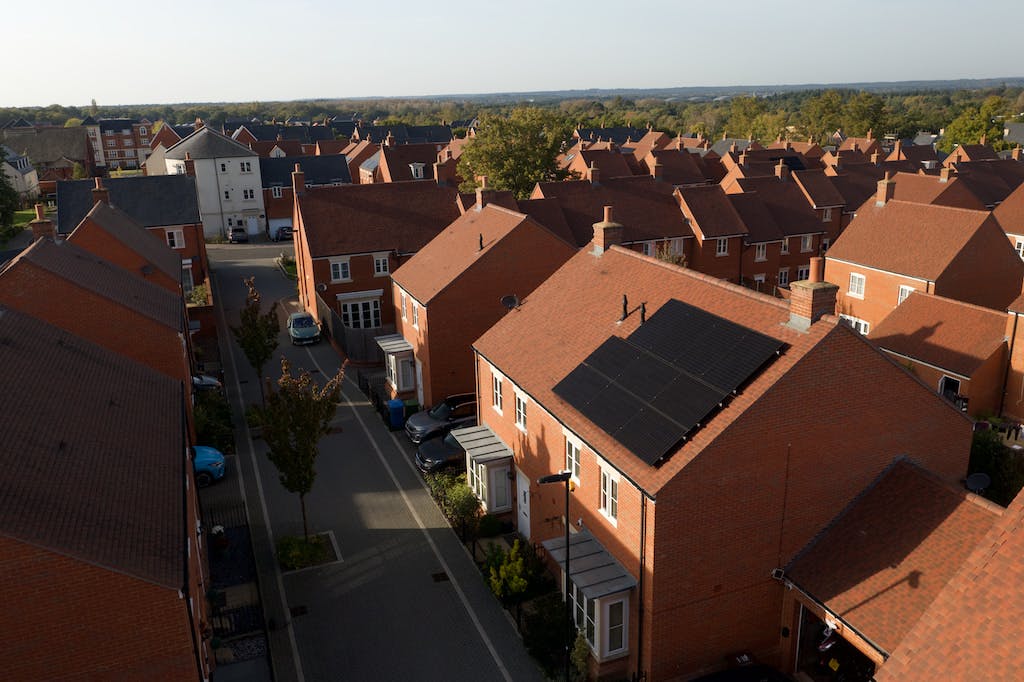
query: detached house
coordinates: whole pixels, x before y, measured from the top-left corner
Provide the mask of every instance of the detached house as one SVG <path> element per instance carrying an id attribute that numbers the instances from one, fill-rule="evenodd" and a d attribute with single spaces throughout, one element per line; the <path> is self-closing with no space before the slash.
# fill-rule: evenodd
<path id="1" fill-rule="evenodd" d="M 293 190 L 295 195 L 294 234 L 300 304 L 317 318 L 352 358 L 373 360 L 378 352 L 372 338 L 395 331 L 395 319 L 390 274 L 459 216 L 456 189 L 429 182 L 406 182 L 305 189 L 304 173 L 293 172 Z"/>
<path id="2" fill-rule="evenodd" d="M 397 334 L 376 339 L 384 352 L 389 382 L 394 394 L 414 392 L 420 405 L 433 405 L 449 395 L 475 391 L 472 343 L 495 322 L 530 295 L 535 288 L 575 253 L 577 248 L 526 215 L 484 202 L 481 189 L 479 201 L 398 268 L 392 276 Z"/>
<path id="3" fill-rule="evenodd" d="M 0 306 L 0 361 L 5 369 L 0 376 L 0 398 L 5 420 L 5 445 L 0 452 L 5 484 L 0 501 L 0 554 L 4 562 L 0 593 L 9 615 L 0 634 L 0 677 L 6 680 L 70 679 L 209 680 L 213 663 L 208 637 L 206 549 L 200 527 L 186 418 L 188 396 L 180 383 L 151 368 L 14 309 Z M 105 323 L 126 333 L 126 320 L 114 317 Z M 2 290 L 13 288 L 4 275 Z M 55 299 L 63 292 L 46 290 Z"/>
<path id="4" fill-rule="evenodd" d="M 225 236 L 231 227 L 244 227 L 251 238 L 266 227 L 266 219 L 258 154 L 247 147 L 207 127 L 203 127 L 166 150 L 165 165 L 169 175 L 194 175 L 202 223 L 207 237 Z"/>
<path id="5" fill-rule="evenodd" d="M 827 253 L 825 279 L 839 285 L 838 308 L 839 314 L 860 332 L 867 334 L 914 291 L 938 295 L 1002 311 L 1020 295 L 1024 274 L 1024 264 L 1014 251 L 998 222 L 987 212 L 891 200 L 891 186 L 884 181 L 879 183 L 878 197 L 874 206 L 864 206 Z"/>
<path id="6" fill-rule="evenodd" d="M 0 172 L 4 175 L 22 203 L 35 199 L 39 192 L 39 181 L 38 174 L 28 157 L 17 153 L 8 146 L 0 144 Z"/>
<path id="7" fill-rule="evenodd" d="M 466 450 L 470 482 L 486 511 L 510 510 L 522 535 L 546 548 L 551 564 L 564 569 L 568 550 L 571 559 L 564 586 L 573 602 L 576 622 L 591 648 L 591 673 L 610 678 L 679 679 L 722 667 L 727 655 L 746 650 L 760 660 L 782 666 L 779 636 L 785 590 L 772 571 L 783 568 L 853 499 L 900 456 L 927 468 L 945 483 L 956 483 L 965 473 L 972 423 L 831 315 L 836 287 L 820 281 L 821 262 L 816 260 L 808 281 L 793 283 L 791 299 L 786 302 L 619 247 L 622 226 L 598 222 L 591 242 L 475 342 L 479 426 L 452 432 Z M 565 518 L 565 487 L 537 483 L 541 476 L 568 469 L 574 484 Z M 844 428 L 836 428 L 835 414 L 847 415 Z"/>

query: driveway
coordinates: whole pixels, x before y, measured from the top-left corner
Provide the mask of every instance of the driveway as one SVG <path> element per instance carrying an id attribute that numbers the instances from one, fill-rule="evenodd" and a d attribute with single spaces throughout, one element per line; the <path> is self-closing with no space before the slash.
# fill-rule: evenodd
<path id="1" fill-rule="evenodd" d="M 351 378 L 346 378 L 332 433 L 321 439 L 316 482 L 306 501 L 311 531 L 331 533 L 343 558 L 335 564 L 280 575 L 270 549 L 272 538 L 302 532 L 299 498 L 283 489 L 261 442 L 240 434 L 238 464 L 249 508 L 266 615 L 273 620 L 270 646 L 277 680 L 408 680 L 542 680 L 542 675 L 524 649 L 510 621 L 486 587 L 480 573 L 430 497 L 412 463 L 413 448 L 384 425 Z M 264 302 L 281 301 L 282 332 L 278 351 L 265 370 L 267 376 L 278 377 L 281 354 L 289 358 L 294 369 L 311 369 L 320 384 L 336 372 L 340 360 L 328 343 L 298 348 L 289 345 L 282 325 L 287 313 L 295 310 L 295 282 L 285 279 L 271 261 L 287 244 L 209 245 L 216 301 L 223 313 L 220 334 L 230 335 L 223 324 L 235 324 L 246 293 L 241 279 L 254 274 Z M 236 411 L 260 399 L 256 374 L 232 342 L 223 360 L 229 397 Z"/>

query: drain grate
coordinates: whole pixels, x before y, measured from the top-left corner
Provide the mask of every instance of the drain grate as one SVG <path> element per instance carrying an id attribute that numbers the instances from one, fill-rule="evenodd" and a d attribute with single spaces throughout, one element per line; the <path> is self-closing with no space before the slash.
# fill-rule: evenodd
<path id="1" fill-rule="evenodd" d="M 303 605 L 296 606 L 290 607 L 291 616 L 296 617 L 304 615 L 308 613 L 307 607 Z"/>
<path id="2" fill-rule="evenodd" d="M 442 582 L 446 582 L 450 580 L 450 579 L 447 573 L 442 571 L 443 572 L 433 573 L 432 575 L 433 581 L 438 583 Z"/>

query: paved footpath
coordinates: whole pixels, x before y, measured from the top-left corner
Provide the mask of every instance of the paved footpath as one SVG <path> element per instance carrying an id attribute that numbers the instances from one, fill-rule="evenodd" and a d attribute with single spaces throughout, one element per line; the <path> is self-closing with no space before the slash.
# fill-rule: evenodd
<path id="1" fill-rule="evenodd" d="M 298 497 L 284 490 L 260 440 L 252 440 L 244 427 L 240 433 L 238 464 L 247 501 L 265 613 L 275 627 L 269 634 L 275 680 L 543 680 L 542 674 L 526 652 L 509 618 L 488 590 L 478 569 L 432 500 L 412 462 L 412 448 L 401 433 L 389 432 L 350 376 L 346 378 L 333 432 L 321 439 L 316 482 L 306 501 L 311 530 L 330 533 L 343 558 L 338 563 L 281 575 L 272 552 L 274 538 L 303 532 Z M 226 324 L 235 324 L 244 296 L 241 278 L 254 273 L 265 302 L 280 300 L 282 321 L 295 308 L 294 283 L 281 276 L 270 261 L 281 247 L 224 245 L 210 247 L 221 338 L 230 339 Z M 281 345 L 265 371 L 268 376 L 278 376 L 280 354 L 289 358 L 294 368 L 311 369 L 320 384 L 339 369 L 339 357 L 327 343 L 295 349 L 282 332 Z M 236 346 L 229 342 L 223 361 L 229 398 L 235 412 L 260 399 L 256 375 Z"/>

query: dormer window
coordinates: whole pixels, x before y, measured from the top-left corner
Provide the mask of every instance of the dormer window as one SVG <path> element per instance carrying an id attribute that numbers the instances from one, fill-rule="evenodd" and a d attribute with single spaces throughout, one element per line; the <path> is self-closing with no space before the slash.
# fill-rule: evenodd
<path id="1" fill-rule="evenodd" d="M 424 179 L 424 172 L 425 164 L 421 163 L 411 163 L 409 165 L 413 179 Z"/>

